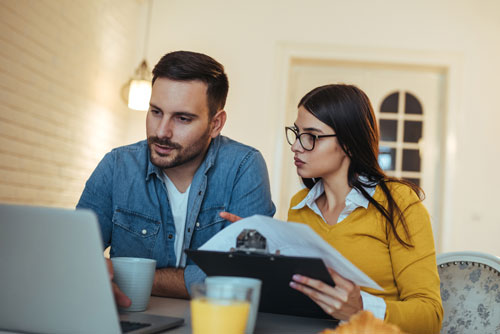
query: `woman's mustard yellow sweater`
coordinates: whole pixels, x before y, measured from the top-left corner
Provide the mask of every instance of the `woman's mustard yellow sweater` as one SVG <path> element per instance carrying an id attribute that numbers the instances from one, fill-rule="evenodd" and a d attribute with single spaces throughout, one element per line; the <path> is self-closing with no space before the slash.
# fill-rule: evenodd
<path id="1" fill-rule="evenodd" d="M 366 292 L 383 298 L 386 303 L 385 321 L 398 325 L 405 332 L 411 334 L 426 334 L 439 333 L 443 316 L 443 311 L 440 294 L 440 282 L 437 270 L 435 248 L 429 214 L 414 192 L 408 186 L 398 183 L 392 182 L 387 184 L 394 199 L 404 214 L 410 235 L 410 242 L 414 247 L 406 248 L 398 242 L 390 229 L 388 237 L 386 233 L 388 223 L 371 203 L 367 209 L 360 207 L 355 210 L 340 223 L 330 226 L 307 206 L 298 210 L 291 209 L 305 198 L 309 190 L 304 188 L 292 198 L 287 221 L 304 223 L 308 225 L 348 259 L 381 286 L 384 291 L 361 288 Z M 387 208 L 387 202 L 382 190 L 378 185 L 373 198 Z M 400 237 L 407 241 L 402 225 L 398 223 L 397 230 Z"/>

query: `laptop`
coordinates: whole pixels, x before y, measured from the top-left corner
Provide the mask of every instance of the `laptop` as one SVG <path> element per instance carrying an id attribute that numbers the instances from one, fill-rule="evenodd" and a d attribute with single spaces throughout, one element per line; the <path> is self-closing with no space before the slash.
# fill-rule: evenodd
<path id="1" fill-rule="evenodd" d="M 99 226 L 95 214 L 89 210 L 76 210 L 0 204 L 0 330 L 19 332 L 54 333 L 154 333 L 182 325 L 185 319 L 129 312 L 119 315 L 114 299 L 103 253 Z"/>

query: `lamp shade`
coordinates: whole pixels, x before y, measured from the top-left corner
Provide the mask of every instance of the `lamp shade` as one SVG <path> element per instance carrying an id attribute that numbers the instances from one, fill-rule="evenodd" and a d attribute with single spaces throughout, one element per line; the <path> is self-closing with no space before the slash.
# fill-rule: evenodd
<path id="1" fill-rule="evenodd" d="M 128 107 L 135 110 L 145 111 L 149 109 L 149 104 L 151 96 L 152 87 L 151 85 L 151 81 L 133 79 L 130 83 L 128 99 Z"/>

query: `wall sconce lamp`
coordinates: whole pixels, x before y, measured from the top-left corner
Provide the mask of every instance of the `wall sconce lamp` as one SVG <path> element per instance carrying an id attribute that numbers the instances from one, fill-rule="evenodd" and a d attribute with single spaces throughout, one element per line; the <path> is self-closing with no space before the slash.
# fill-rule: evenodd
<path id="1" fill-rule="evenodd" d="M 152 87 L 152 78 L 151 71 L 148 67 L 146 60 L 144 59 L 140 65 L 135 71 L 135 75 L 126 85 L 128 89 L 127 104 L 130 109 L 141 111 L 145 111 L 148 110 Z"/>
<path id="2" fill-rule="evenodd" d="M 152 88 L 152 74 L 147 64 L 146 58 L 145 53 L 146 55 L 147 46 L 149 35 L 149 28 L 151 17 L 151 0 L 148 0 L 148 18 L 146 24 L 146 34 L 144 42 L 144 58 L 142 62 L 136 70 L 134 75 L 122 88 L 122 97 L 130 109 L 141 111 L 147 111 L 149 108 L 149 104 Z"/>

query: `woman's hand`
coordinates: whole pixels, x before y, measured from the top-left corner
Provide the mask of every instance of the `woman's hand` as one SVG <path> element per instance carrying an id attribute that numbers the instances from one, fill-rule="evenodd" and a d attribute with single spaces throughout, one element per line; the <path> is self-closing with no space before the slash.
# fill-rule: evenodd
<path id="1" fill-rule="evenodd" d="M 220 212 L 220 217 L 233 223 L 242 219 L 242 218 L 234 214 L 227 212 Z"/>
<path id="2" fill-rule="evenodd" d="M 363 309 L 363 304 L 359 286 L 337 274 L 332 268 L 327 268 L 335 284 L 335 288 L 318 280 L 299 275 L 293 275 L 293 281 L 289 283 L 291 287 L 303 293 L 309 297 L 317 304 L 328 314 L 337 319 L 342 320 L 348 320 L 350 317 Z"/>

